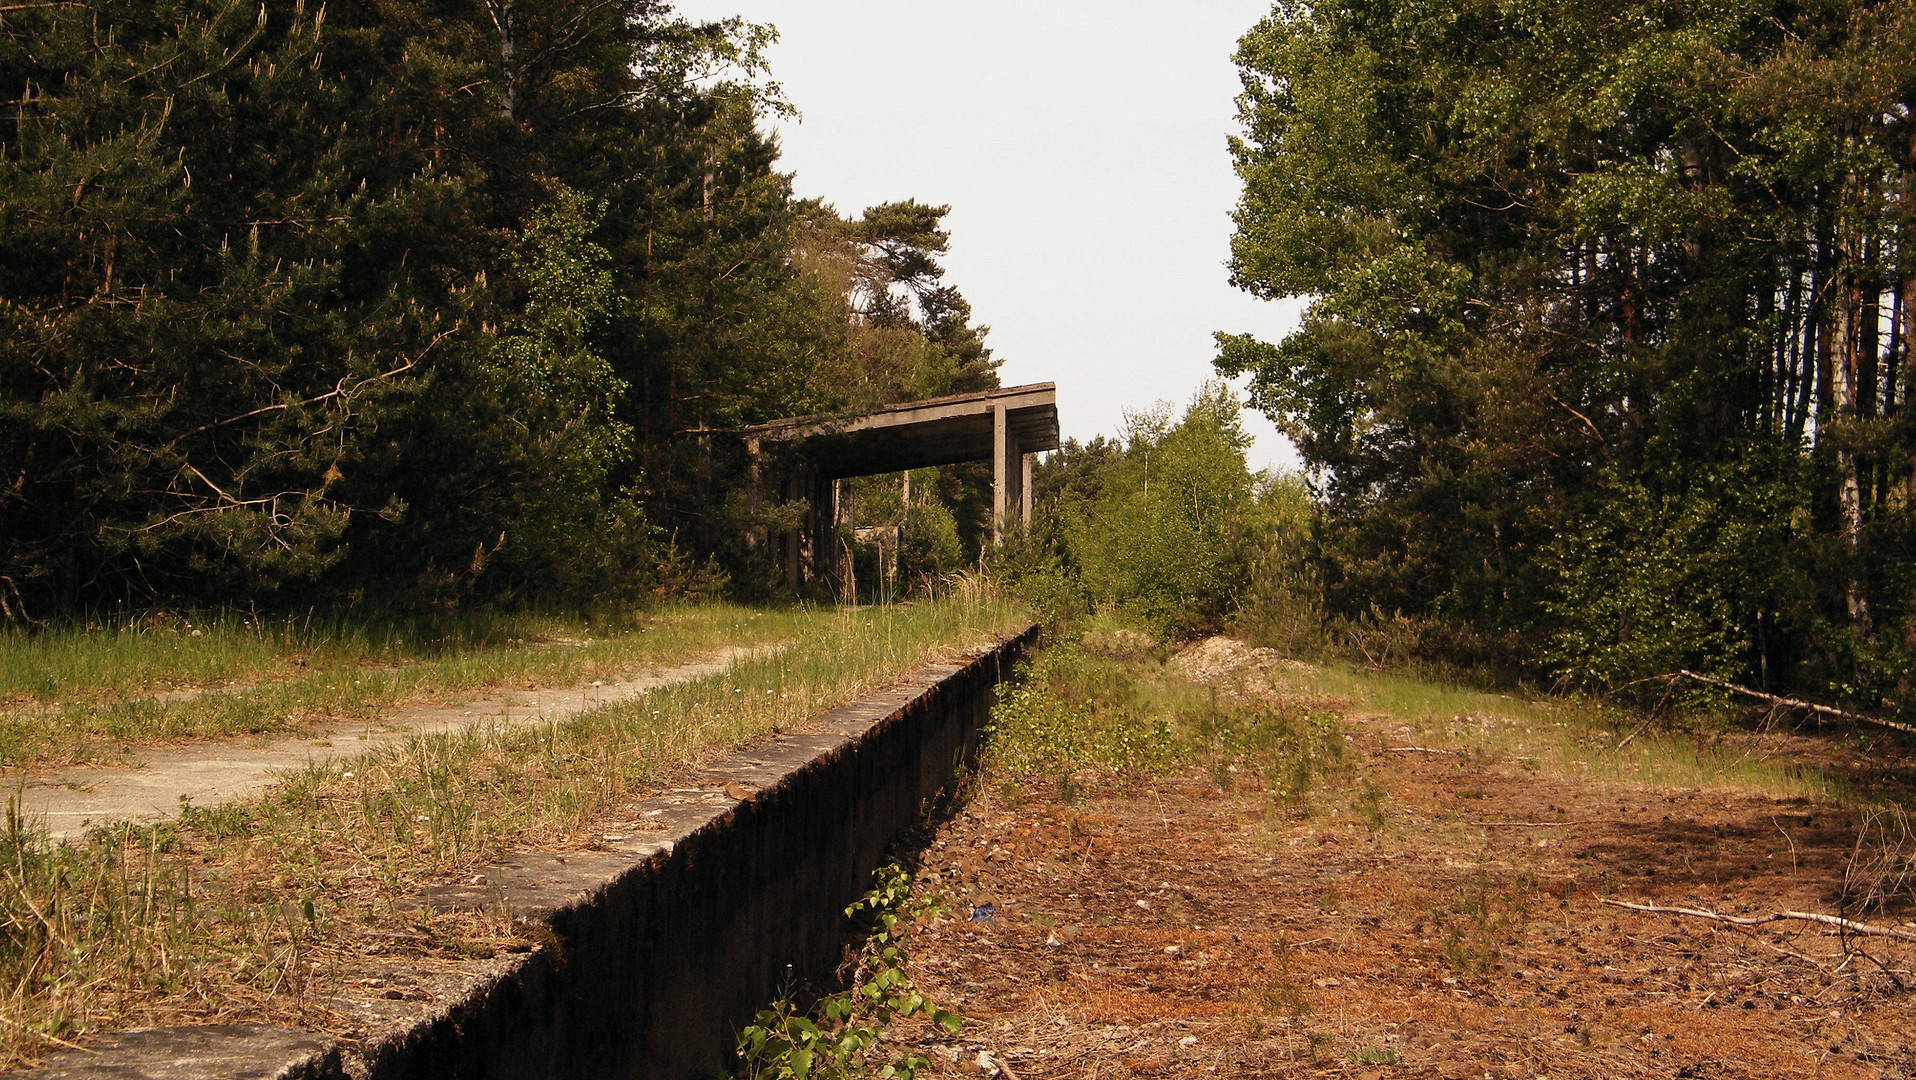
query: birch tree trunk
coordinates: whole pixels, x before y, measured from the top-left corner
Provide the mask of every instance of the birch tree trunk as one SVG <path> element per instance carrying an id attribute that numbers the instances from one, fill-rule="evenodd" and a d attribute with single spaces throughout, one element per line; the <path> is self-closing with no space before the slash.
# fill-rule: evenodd
<path id="1" fill-rule="evenodd" d="M 500 95 L 500 114 L 503 119 L 514 120 L 517 74 L 513 11 L 513 0 L 488 0 L 487 10 L 499 36 L 502 71 Z"/>
<path id="2" fill-rule="evenodd" d="M 1860 287 L 1849 259 L 1845 258 L 1831 298 L 1834 306 L 1830 339 L 1830 393 L 1834 421 L 1839 426 L 1852 425 L 1859 419 L 1860 381 Z M 1847 564 L 1846 603 L 1851 629 L 1861 639 L 1870 635 L 1870 617 L 1861 556 L 1863 505 L 1859 457 L 1850 441 L 1854 433 L 1843 430 L 1836 441 L 1840 486 L 1839 499 Z"/>

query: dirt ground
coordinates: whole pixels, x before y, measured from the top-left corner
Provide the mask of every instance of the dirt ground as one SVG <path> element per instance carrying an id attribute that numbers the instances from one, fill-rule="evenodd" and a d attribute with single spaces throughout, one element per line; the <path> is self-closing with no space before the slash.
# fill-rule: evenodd
<path id="1" fill-rule="evenodd" d="M 966 1015 L 963 1036 L 945 1040 L 925 1026 L 899 1025 L 891 1036 L 927 1051 L 936 1077 L 1329 1076 L 1370 1077 L 1916 1077 L 1916 997 L 1897 988 L 1916 946 L 1882 938 L 1838 938 L 1802 921 L 1745 928 L 1606 905 L 1606 899 L 1749 914 L 1785 909 L 1835 913 L 1857 835 L 1856 811 L 1800 799 L 1589 781 L 1569 770 L 1408 745 L 1396 717 L 1351 711 L 1344 717 L 1352 769 L 1337 788 L 1315 792 L 1309 813 L 1273 801 L 1253 773 L 1218 764 L 1159 779 L 1089 781 L 1066 802 L 1053 782 L 1014 784 L 986 775 L 976 796 L 937 832 L 919 864 L 918 893 L 948 898 L 952 915 L 919 929 L 909 944 L 916 985 Z M 1871 922 L 1898 927 L 1913 915 L 1893 910 Z"/>

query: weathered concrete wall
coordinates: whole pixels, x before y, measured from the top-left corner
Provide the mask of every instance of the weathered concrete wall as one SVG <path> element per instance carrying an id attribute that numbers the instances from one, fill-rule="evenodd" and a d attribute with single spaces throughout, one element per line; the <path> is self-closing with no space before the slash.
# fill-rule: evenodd
<path id="1" fill-rule="evenodd" d="M 506 903 L 515 915 L 545 922 L 554 943 L 525 954 L 475 962 L 462 972 L 414 981 L 401 963 L 369 965 L 329 1007 L 363 1021 L 350 1038 L 308 1047 L 287 1029 L 246 1029 L 271 1063 L 243 1075 L 399 1078 L 705 1078 L 726 1070 L 733 1033 L 794 974 L 825 974 L 839 957 L 844 907 L 862 893 L 887 847 L 914 824 L 925 802 L 949 787 L 956 769 L 974 751 L 996 687 L 1035 638 L 1035 626 L 960 664 L 926 665 L 889 690 L 828 713 L 808 733 L 783 735 L 705 769 L 701 784 L 631 806 L 629 818 L 606 823 L 604 850 L 526 856 L 496 868 L 490 885 L 436 890 L 425 901 L 441 907 Z M 132 1052 L 59 1056 L 46 1071 L 62 1077 L 231 1077 L 243 1074 L 226 1065 L 196 1068 L 187 1062 L 228 1060 L 241 1029 L 170 1029 L 121 1040 Z M 404 980 L 410 994 L 377 989 Z M 743 801 L 725 793 L 728 785 L 751 794 Z"/>

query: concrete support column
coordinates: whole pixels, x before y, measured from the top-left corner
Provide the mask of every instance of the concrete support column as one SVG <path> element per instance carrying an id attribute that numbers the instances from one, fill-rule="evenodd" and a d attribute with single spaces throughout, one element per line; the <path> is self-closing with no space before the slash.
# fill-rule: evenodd
<path id="1" fill-rule="evenodd" d="M 992 495 L 992 533 L 994 544 L 1002 541 L 1007 512 L 1011 469 L 1015 467 L 1010 458 L 1008 418 L 1003 403 L 994 403 L 992 407 L 993 432 L 992 437 L 993 482 Z"/>
<path id="2" fill-rule="evenodd" d="M 1019 508 L 1021 522 L 1028 528 L 1031 522 L 1033 505 L 1033 473 L 1034 455 L 1027 453 L 1020 454 L 1021 467 Z"/>
<path id="3" fill-rule="evenodd" d="M 810 484 L 808 533 L 811 558 L 809 580 L 823 585 L 829 589 L 835 587 L 838 571 L 838 526 L 837 481 L 813 474 Z"/>
<path id="4" fill-rule="evenodd" d="M 748 457 L 746 502 L 748 513 L 756 515 L 762 507 L 761 444 L 758 438 L 748 438 L 745 444 Z M 754 525 L 747 534 L 748 547 L 755 551 L 764 543 L 769 546 L 769 536 Z"/>
<path id="5" fill-rule="evenodd" d="M 853 552 L 845 544 L 842 538 L 848 532 L 855 535 L 857 527 L 854 493 L 850 480 L 834 480 L 834 499 L 839 517 L 833 535 L 834 551 L 838 558 L 840 577 L 836 584 L 841 602 L 855 605 L 857 598 L 857 587 Z"/>

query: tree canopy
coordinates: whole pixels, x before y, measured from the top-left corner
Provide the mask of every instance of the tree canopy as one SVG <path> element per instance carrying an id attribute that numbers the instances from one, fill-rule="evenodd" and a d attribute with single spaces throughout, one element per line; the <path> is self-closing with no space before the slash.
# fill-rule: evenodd
<path id="1" fill-rule="evenodd" d="M 759 420 L 995 384 L 994 365 L 961 295 L 942 283 L 943 208 L 900 201 L 848 222 L 826 205 L 794 199 L 762 120 L 789 109 L 762 62 L 773 31 L 739 20 L 690 23 L 660 0 L 358 0 L 322 8 L 294 0 L 89 0 L 0 10 L 0 517 L 0 614 L 9 620 L 112 604 L 274 602 L 356 595 L 413 603 L 629 592 L 649 588 L 677 549 L 713 552 L 737 583 L 755 580 L 735 507 L 723 497 L 741 464 L 711 433 Z"/>
<path id="2" fill-rule="evenodd" d="M 1526 0 L 1326 0 L 1283 4 L 1240 41 L 1242 135 L 1232 143 L 1243 186 L 1230 262 L 1235 283 L 1262 297 L 1309 297 L 1302 327 L 1277 343 L 1220 334 L 1219 370 L 1251 376 L 1251 398 L 1297 442 L 1324 498 L 1321 559 L 1329 600 L 1346 612 L 1375 607 L 1484 628 L 1518 664 L 1607 686 L 1684 667 L 1762 683 L 1807 683 L 1864 704 L 1910 706 L 1916 618 L 1909 342 L 1914 338 L 1911 159 L 1916 147 L 1916 6 L 1905 0 L 1813 4 Z"/>

